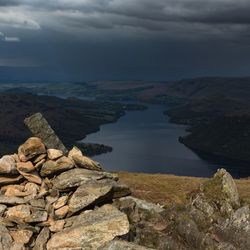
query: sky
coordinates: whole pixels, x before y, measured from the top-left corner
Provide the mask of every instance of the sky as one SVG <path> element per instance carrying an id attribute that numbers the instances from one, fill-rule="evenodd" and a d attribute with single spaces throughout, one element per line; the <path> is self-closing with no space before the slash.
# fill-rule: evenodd
<path id="1" fill-rule="evenodd" d="M 250 75 L 250 0 L 244 0 L 83 0 L 0 0 L 0 80 L 38 81 L 53 80 L 59 81 L 114 80 L 155 80 L 164 81 L 203 76 L 243 76 Z"/>

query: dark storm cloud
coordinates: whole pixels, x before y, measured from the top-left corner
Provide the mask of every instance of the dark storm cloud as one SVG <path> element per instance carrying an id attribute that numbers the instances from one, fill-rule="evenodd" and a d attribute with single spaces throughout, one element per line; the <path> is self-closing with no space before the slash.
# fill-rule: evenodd
<path id="1" fill-rule="evenodd" d="M 70 2 L 57 0 L 50 5 L 48 9 L 60 10 L 58 14 L 64 15 L 65 19 L 70 18 L 81 23 L 87 19 L 99 18 L 99 22 L 109 22 L 114 25 L 128 25 L 141 27 L 152 30 L 155 28 L 157 30 L 163 30 L 169 24 L 175 23 L 180 24 L 185 23 L 218 24 L 250 24 L 250 2 L 243 0 L 236 1 L 226 0 L 210 0 L 206 1 L 194 0 L 160 0 L 156 1 L 148 0 L 125 0 L 112 0 L 100 1 L 96 0 L 88 1 L 72 1 Z"/>
<path id="2" fill-rule="evenodd" d="M 17 5 L 21 4 L 20 1 L 16 0 L 0 0 L 0 6 L 10 6 Z"/>
<path id="3" fill-rule="evenodd" d="M 205 1 L 195 0 L 157 0 L 155 1 L 149 0 L 63 0 L 45 1 L 39 0 L 0 0 L 0 6 L 16 6 L 14 11 L 22 10 L 26 10 L 27 16 L 32 16 L 39 21 L 43 22 L 42 18 L 50 17 L 49 19 L 58 18 L 66 24 L 79 27 L 81 25 L 96 28 L 112 28 L 117 25 L 132 26 L 136 26 L 150 29 L 163 30 L 168 23 L 187 23 L 216 24 L 250 24 L 250 2 L 247 0 L 240 0 L 236 1 L 228 0 L 209 0 Z M 38 15 L 37 19 L 36 14 Z"/>
<path id="4" fill-rule="evenodd" d="M 244 0 L 106 0 L 53 0 L 48 1 L 40 0 L 0 0 L 0 32 L 7 38 L 0 38 L 9 42 L 1 43 L 0 50 L 0 57 L 1 65 L 39 65 L 44 65 L 52 69 L 56 68 L 58 72 L 63 72 L 63 77 L 90 78 L 165 78 L 172 78 L 190 75 L 223 74 L 228 72 L 237 74 L 247 72 L 250 64 L 250 35 L 250 0 Z"/>

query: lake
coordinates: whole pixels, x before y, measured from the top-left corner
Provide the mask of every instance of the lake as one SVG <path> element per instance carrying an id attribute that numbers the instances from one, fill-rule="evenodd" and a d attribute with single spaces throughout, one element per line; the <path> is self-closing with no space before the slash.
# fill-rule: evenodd
<path id="1" fill-rule="evenodd" d="M 93 159 L 101 163 L 106 170 L 113 171 L 145 172 L 149 173 L 164 173 L 189 176 L 200 176 L 209 177 L 214 174 L 219 165 L 205 160 L 201 158 L 194 152 L 182 144 L 178 142 L 178 137 L 187 134 L 185 130 L 186 126 L 174 124 L 169 122 L 169 118 L 163 113 L 168 107 L 159 105 L 147 105 L 149 110 L 141 111 L 129 111 L 115 123 L 108 124 L 101 126 L 100 131 L 89 135 L 82 142 L 87 142 L 105 144 L 113 147 L 113 152 L 93 157 Z"/>

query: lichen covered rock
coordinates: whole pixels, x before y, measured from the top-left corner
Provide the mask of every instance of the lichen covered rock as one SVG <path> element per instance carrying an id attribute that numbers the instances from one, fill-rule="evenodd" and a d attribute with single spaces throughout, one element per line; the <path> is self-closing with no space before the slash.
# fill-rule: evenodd
<path id="1" fill-rule="evenodd" d="M 41 139 L 37 137 L 31 137 L 23 144 L 18 148 L 18 153 L 19 159 L 23 162 L 25 162 L 33 158 L 38 155 L 46 153 L 46 149 L 44 144 L 43 144 Z"/>
<path id="2" fill-rule="evenodd" d="M 90 170 L 86 168 L 88 164 L 95 164 L 89 158 L 85 158 L 81 152 L 81 160 L 85 159 L 85 166 L 74 163 L 75 161 L 64 155 L 62 151 L 51 148 L 47 150 L 40 138 L 32 137 L 19 147 L 18 151 L 18 155 L 8 156 L 4 156 L 0 160 L 0 249 L 13 250 L 20 250 L 33 249 L 37 250 L 56 249 L 96 249 L 103 244 L 112 240 L 129 232 L 129 223 L 126 215 L 113 206 L 103 204 L 112 203 L 114 198 L 126 196 L 130 192 L 128 187 L 117 183 L 117 175 L 102 171 L 98 168 L 94 168 L 99 171 Z"/>
<path id="3" fill-rule="evenodd" d="M 65 229 L 58 233 L 54 234 L 47 244 L 47 250 L 66 249 L 97 249 L 104 244 L 114 239 L 115 237 L 124 235 L 129 232 L 129 223 L 127 219 L 127 216 L 112 206 L 110 205 L 106 205 L 96 210 L 87 212 L 82 216 L 81 221 L 71 227 Z"/>
<path id="4" fill-rule="evenodd" d="M 239 205 L 239 196 L 238 192 L 237 187 L 231 175 L 224 169 L 219 169 L 212 179 L 209 180 L 203 184 L 202 189 L 206 197 L 212 201 L 221 205 L 226 202 L 227 203 L 234 207 L 240 206 Z"/>

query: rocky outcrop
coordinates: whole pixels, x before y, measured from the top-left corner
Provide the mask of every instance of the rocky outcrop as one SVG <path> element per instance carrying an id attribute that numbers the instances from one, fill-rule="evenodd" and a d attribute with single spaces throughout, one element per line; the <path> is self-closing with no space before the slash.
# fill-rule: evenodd
<path id="1" fill-rule="evenodd" d="M 81 167 L 86 168 L 92 170 L 100 171 L 101 169 L 100 164 L 83 155 L 81 151 L 76 147 L 72 147 L 74 148 L 69 152 L 69 158 L 75 163 L 77 167 Z"/>
<path id="2" fill-rule="evenodd" d="M 52 236 L 47 245 L 47 250 L 66 249 L 97 249 L 104 244 L 115 238 L 117 236 L 126 235 L 129 231 L 129 224 L 126 215 L 111 205 L 105 205 L 93 211 L 88 211 L 83 214 L 79 220 L 76 216 L 75 221 L 72 226 L 68 227 L 57 233 Z"/>
<path id="3" fill-rule="evenodd" d="M 222 250 L 250 249 L 250 213 L 248 205 L 241 204 L 236 185 L 233 179 L 225 169 L 219 169 L 212 179 L 203 183 L 199 190 L 195 191 L 192 195 L 188 204 L 169 207 L 164 209 L 159 206 L 131 197 L 126 197 L 118 199 L 114 203 L 119 209 L 127 214 L 130 224 L 130 232 L 125 239 L 143 246 L 155 249 L 195 249 L 206 250 L 215 249 Z"/>
<path id="4" fill-rule="evenodd" d="M 72 157 L 72 150 L 69 158 L 61 151 L 57 149 L 47 149 L 42 140 L 36 137 L 32 137 L 19 147 L 17 155 L 5 156 L 0 160 L 0 220 L 1 224 L 0 231 L 0 249 L 19 249 L 35 249 L 39 250 L 68 249 L 97 249 L 102 246 L 118 237 L 124 236 L 129 233 L 129 222 L 126 214 L 117 209 L 112 203 L 114 198 L 126 196 L 130 193 L 128 187 L 116 183 L 118 179 L 116 175 L 102 171 L 99 166 L 95 168 L 95 163 L 77 150 L 77 154 L 82 157 L 76 158 Z M 84 164 L 80 164 L 81 160 L 84 160 Z"/>

